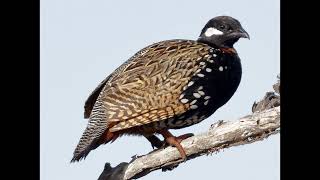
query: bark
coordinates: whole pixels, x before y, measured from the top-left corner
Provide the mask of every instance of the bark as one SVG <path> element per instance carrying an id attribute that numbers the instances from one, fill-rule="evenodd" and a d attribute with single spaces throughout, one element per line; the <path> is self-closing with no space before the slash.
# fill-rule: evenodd
<path id="1" fill-rule="evenodd" d="M 253 113 L 234 121 L 219 121 L 214 124 L 212 124 L 208 131 L 184 140 L 181 143 L 188 157 L 187 161 L 196 157 L 209 154 L 216 153 L 225 148 L 247 144 L 262 140 L 269 136 L 280 132 L 280 95 L 279 95 L 280 82 L 279 82 L 273 86 L 277 94 L 273 92 L 267 92 L 263 99 L 257 103 L 255 102 L 252 108 Z M 164 147 L 166 148 L 157 149 L 145 155 L 133 158 L 129 163 L 125 162 L 121 163 L 112 169 L 109 163 L 106 163 L 105 167 L 98 180 L 120 180 L 135 179 L 144 176 L 153 171 L 160 169 L 162 169 L 162 171 L 171 170 L 177 167 L 181 163 L 185 163 L 181 161 L 179 151 L 174 147 Z"/>

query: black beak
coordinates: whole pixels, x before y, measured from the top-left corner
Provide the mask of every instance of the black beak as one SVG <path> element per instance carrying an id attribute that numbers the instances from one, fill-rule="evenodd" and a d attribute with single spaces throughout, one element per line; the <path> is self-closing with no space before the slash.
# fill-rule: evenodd
<path id="1" fill-rule="evenodd" d="M 241 38 L 246 38 L 250 39 L 250 37 L 248 33 L 242 28 L 239 29 L 230 34 L 230 37 L 233 38 L 238 38 L 236 39 Z"/>
<path id="2" fill-rule="evenodd" d="M 250 41 L 250 37 L 248 33 L 242 28 L 241 27 L 237 33 L 238 36 L 244 38 L 248 38 Z"/>

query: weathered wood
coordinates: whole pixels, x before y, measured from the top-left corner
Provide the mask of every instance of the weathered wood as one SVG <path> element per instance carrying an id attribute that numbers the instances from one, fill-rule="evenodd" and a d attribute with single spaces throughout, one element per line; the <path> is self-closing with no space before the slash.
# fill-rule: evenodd
<path id="1" fill-rule="evenodd" d="M 235 121 L 219 121 L 211 126 L 209 131 L 189 138 L 181 142 L 181 144 L 185 150 L 189 160 L 202 155 L 214 153 L 224 148 L 246 144 L 261 140 L 273 134 L 279 133 L 280 129 L 280 106 L 269 109 L 255 112 L 251 115 L 246 116 Z M 180 159 L 180 155 L 178 151 L 175 147 L 167 147 L 165 148 L 159 149 L 137 158 L 128 163 L 123 163 L 112 169 L 109 164 L 102 173 L 99 178 L 99 180 L 120 180 L 135 179 L 143 176 L 157 169 L 167 170 L 171 170 L 183 162 Z"/>
<path id="2" fill-rule="evenodd" d="M 202 155 L 215 153 L 224 148 L 252 143 L 256 141 L 260 141 L 269 136 L 280 132 L 280 78 L 278 75 L 278 82 L 273 87 L 275 92 L 267 92 L 263 99 L 253 104 L 252 109 L 253 114 L 241 118 L 235 121 L 219 121 L 212 125 L 207 132 L 188 138 L 181 142 L 182 145 L 187 155 L 189 160 Z M 98 180 L 120 180 L 135 179 L 144 176 L 153 171 L 160 169 L 164 171 L 176 168 L 182 161 L 180 158 L 180 154 L 175 147 L 167 147 L 165 148 L 157 149 L 143 156 L 132 159 L 129 163 L 125 162 L 121 163 L 116 167 L 112 168 L 109 163 L 106 163 L 104 171 L 100 175 Z"/>

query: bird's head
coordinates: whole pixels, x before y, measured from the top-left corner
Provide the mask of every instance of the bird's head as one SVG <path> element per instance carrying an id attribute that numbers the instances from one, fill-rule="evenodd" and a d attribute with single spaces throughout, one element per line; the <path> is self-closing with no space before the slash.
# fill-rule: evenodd
<path id="1" fill-rule="evenodd" d="M 250 39 L 249 35 L 242 27 L 239 21 L 231 17 L 227 16 L 218 16 L 208 21 L 204 28 L 202 30 L 199 38 L 198 41 L 213 45 L 220 47 L 233 47 L 233 44 L 239 40 L 239 38 L 246 38 Z"/>

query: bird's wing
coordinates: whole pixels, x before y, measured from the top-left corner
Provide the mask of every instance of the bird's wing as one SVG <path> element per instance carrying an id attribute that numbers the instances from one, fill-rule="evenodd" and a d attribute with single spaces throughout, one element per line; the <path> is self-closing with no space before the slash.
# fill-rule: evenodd
<path id="1" fill-rule="evenodd" d="M 84 109 L 84 117 L 85 119 L 89 118 L 92 111 L 92 109 L 101 91 L 105 85 L 108 80 L 109 80 L 111 75 L 110 75 L 102 81 L 94 90 L 89 96 L 85 102 Z"/>
<path id="2" fill-rule="evenodd" d="M 138 52 L 127 61 L 118 68 L 111 74 L 104 79 L 94 90 L 89 96 L 85 102 L 84 109 L 84 118 L 89 118 L 93 108 L 94 104 L 95 104 L 98 97 L 104 87 L 108 88 L 108 86 L 106 86 L 106 83 L 115 77 L 116 77 L 125 70 L 126 67 L 130 65 L 130 63 L 134 61 L 140 57 L 150 46 L 147 46 Z"/>
<path id="3" fill-rule="evenodd" d="M 211 58 L 208 54 L 210 47 L 204 44 L 195 41 L 183 40 L 171 40 L 156 43 L 145 48 L 138 52 L 100 84 L 88 99 L 85 106 L 88 110 L 86 116 L 90 115 L 88 124 L 74 152 L 73 161 L 86 157 L 90 150 L 94 149 L 99 145 L 98 141 L 108 128 L 111 133 L 113 132 L 123 130 L 133 127 L 149 124 L 158 121 L 164 120 L 183 113 L 192 107 L 189 103 L 181 101 L 181 95 L 186 88 L 191 83 L 190 79 L 204 66 L 199 62 Z"/>
<path id="4" fill-rule="evenodd" d="M 128 63 L 123 70 L 107 82 L 98 99 L 103 105 L 107 125 L 111 132 L 119 131 L 129 128 L 167 119 L 176 115 L 180 115 L 190 108 L 190 103 L 181 103 L 180 98 L 185 86 L 187 88 L 190 78 L 201 68 L 200 61 L 208 57 L 209 46 L 194 41 L 180 40 L 172 40 L 157 43 L 150 46 Z"/>
<path id="5" fill-rule="evenodd" d="M 98 97 L 104 87 L 108 88 L 110 86 L 106 86 L 106 83 L 123 72 L 126 71 L 126 68 L 136 61 L 139 60 L 144 53 L 149 50 L 150 46 L 153 46 L 153 44 L 142 49 L 133 56 L 127 61 L 119 67 L 111 74 L 104 79 L 94 90 L 89 96 L 85 102 L 84 109 L 84 118 L 89 118 L 93 108 L 94 104 L 95 104 Z"/>

